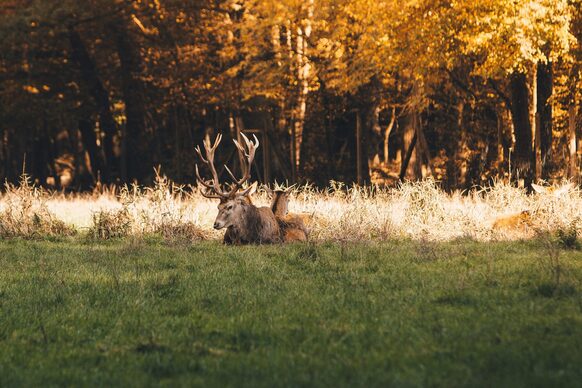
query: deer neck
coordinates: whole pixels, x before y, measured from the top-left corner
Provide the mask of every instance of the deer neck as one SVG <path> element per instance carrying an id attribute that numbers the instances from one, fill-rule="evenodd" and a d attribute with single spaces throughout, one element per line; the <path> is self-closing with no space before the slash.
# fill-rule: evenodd
<path id="1" fill-rule="evenodd" d="M 261 224 L 260 214 L 256 206 L 250 203 L 245 203 L 244 206 L 242 216 L 239 220 L 234 226 L 234 228 L 240 235 L 243 240 L 252 241 L 253 237 L 257 235 L 257 231 Z"/>

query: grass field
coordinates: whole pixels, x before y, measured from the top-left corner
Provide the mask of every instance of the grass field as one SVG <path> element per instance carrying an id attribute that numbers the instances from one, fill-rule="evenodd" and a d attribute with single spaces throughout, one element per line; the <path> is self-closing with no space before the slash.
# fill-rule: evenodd
<path id="1" fill-rule="evenodd" d="M 280 246 L 225 247 L 215 241 L 170 245 L 156 238 L 98 241 L 77 237 L 45 241 L 6 240 L 0 242 L 0 383 L 2 387 L 67 385 L 84 386 L 399 386 L 579 386 L 582 379 L 582 250 L 567 250 L 552 240 L 532 240 L 525 242 L 477 242 L 467 239 L 441 243 L 425 241 L 399 240 L 371 243 L 326 243 Z"/>

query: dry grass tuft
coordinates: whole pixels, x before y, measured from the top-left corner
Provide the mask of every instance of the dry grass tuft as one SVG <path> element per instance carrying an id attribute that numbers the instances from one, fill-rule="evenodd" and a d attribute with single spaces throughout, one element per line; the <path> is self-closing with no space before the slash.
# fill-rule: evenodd
<path id="1" fill-rule="evenodd" d="M 204 231 L 195 221 L 188 217 L 188 201 L 183 187 L 175 185 L 156 169 L 156 178 L 153 187 L 143 189 L 135 185 L 123 187 L 119 192 L 118 198 L 120 209 L 111 211 L 101 210 L 93 215 L 93 223 L 89 230 L 89 235 L 96 238 L 105 239 L 132 236 L 142 237 L 148 235 L 159 235 L 167 241 L 195 241 L 206 239 L 207 235 Z"/>
<path id="2" fill-rule="evenodd" d="M 95 239 L 106 240 L 114 238 L 122 238 L 130 235 L 132 227 L 132 220 L 127 209 L 124 208 L 120 210 L 101 210 L 93 214 L 93 223 L 88 232 L 88 237 Z"/>
<path id="3" fill-rule="evenodd" d="M 2 198 L 2 205 L 0 208 L 0 237 L 5 238 L 10 238 L 17 237 L 29 239 L 68 236 L 75 234 L 75 228 L 68 226 L 48 209 L 46 204 L 51 198 L 51 194 L 43 190 L 32 185 L 28 176 L 23 175 L 18 186 L 7 184 L 5 186 L 5 193 Z"/>
<path id="4" fill-rule="evenodd" d="M 165 241 L 170 242 L 199 241 L 207 239 L 208 234 L 198 226 L 190 222 L 175 224 L 174 225 L 166 224 L 159 228 L 155 233 L 163 237 Z"/>

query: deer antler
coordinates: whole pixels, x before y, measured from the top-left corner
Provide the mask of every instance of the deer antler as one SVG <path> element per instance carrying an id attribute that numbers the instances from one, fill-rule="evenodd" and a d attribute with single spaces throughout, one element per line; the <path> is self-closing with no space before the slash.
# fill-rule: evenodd
<path id="1" fill-rule="evenodd" d="M 195 165 L 195 171 L 198 183 L 207 189 L 205 190 L 200 190 L 202 195 L 208 198 L 229 198 L 229 193 L 222 191 L 216 169 L 214 165 L 214 153 L 222 139 L 222 135 L 218 134 L 212 146 L 208 136 L 206 136 L 203 142 L 204 148 L 205 148 L 206 158 L 203 156 L 199 146 L 196 146 L 195 150 L 203 162 L 208 165 L 212 175 L 212 180 L 208 182 L 201 178 L 199 173 L 198 164 Z"/>
<path id="2" fill-rule="evenodd" d="M 240 144 L 237 140 L 233 140 L 234 143 L 241 157 L 241 161 L 246 159 L 246 162 L 242 163 L 241 168 L 243 175 L 241 179 L 237 179 L 231 171 L 225 166 L 227 172 L 234 181 L 231 185 L 231 189 L 230 194 L 232 195 L 238 191 L 242 186 L 251 176 L 251 167 L 255 156 L 256 150 L 260 144 L 255 134 L 253 134 L 254 142 L 250 140 L 241 132 L 241 136 L 244 141 L 244 146 Z M 253 187 L 249 187 L 239 194 L 245 195 Z"/>
<path id="3" fill-rule="evenodd" d="M 200 177 L 198 165 L 194 166 L 198 183 L 203 186 L 206 190 L 201 190 L 201 194 L 208 198 L 229 198 L 235 195 L 242 186 L 251 176 L 251 166 L 255 156 L 256 150 L 259 146 L 259 141 L 254 134 L 254 142 L 250 141 L 245 135 L 241 133 L 244 142 L 244 146 L 240 144 L 237 140 L 233 140 L 239 153 L 246 161 L 241 167 L 243 174 L 242 179 L 237 179 L 227 166 L 224 167 L 234 182 L 231 185 L 231 190 L 228 192 L 223 191 L 220 184 L 218 174 L 214 165 L 214 154 L 222 138 L 221 134 L 218 135 L 212 145 L 208 136 L 204 140 L 203 144 L 205 149 L 206 158 L 202 155 L 199 145 L 195 149 L 200 158 L 210 169 L 212 176 L 212 181 L 206 181 Z M 246 195 L 254 186 L 250 186 L 238 194 L 242 195 Z"/>

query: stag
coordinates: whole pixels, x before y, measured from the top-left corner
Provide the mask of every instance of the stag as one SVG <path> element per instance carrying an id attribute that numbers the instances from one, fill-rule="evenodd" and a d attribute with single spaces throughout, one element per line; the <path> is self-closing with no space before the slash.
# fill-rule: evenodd
<path id="1" fill-rule="evenodd" d="M 270 207 L 278 222 L 281 232 L 281 238 L 284 242 L 307 241 L 309 232 L 302 219 L 299 215 L 289 213 L 288 209 L 289 201 L 289 190 L 271 190 L 272 198 L 271 205 Z"/>
<path id="2" fill-rule="evenodd" d="M 230 186 L 230 190 L 226 191 L 222 189 L 217 171 L 214 165 L 214 154 L 223 137 L 219 134 L 212 145 L 208 137 L 204 140 L 205 156 L 203 156 L 199 146 L 195 148 L 200 158 L 209 168 L 212 178 L 208 181 L 201 178 L 197 164 L 196 166 L 196 175 L 198 184 L 202 186 L 201 194 L 208 198 L 219 199 L 218 214 L 214 223 L 214 228 L 218 230 L 226 228 L 223 243 L 228 244 L 250 244 L 273 243 L 280 241 L 280 231 L 279 224 L 272 211 L 269 207 L 256 207 L 250 199 L 250 195 L 256 190 L 256 184 L 250 185 L 245 189 L 241 189 L 251 176 L 251 166 L 254 159 L 256 150 L 259 146 L 259 140 L 254 135 L 254 142 L 248 139 L 245 135 L 241 133 L 243 143 L 233 140 L 241 159 L 242 178 L 237 179 L 226 165 L 225 169 L 233 180 Z"/>

